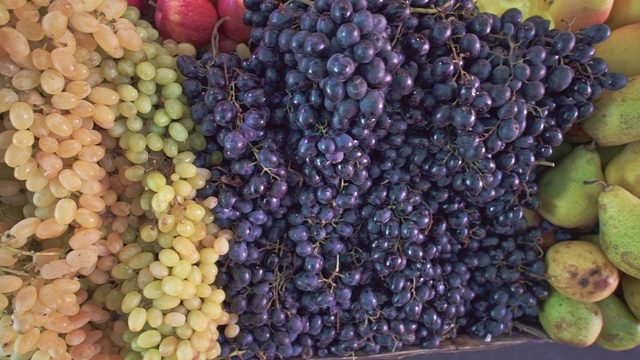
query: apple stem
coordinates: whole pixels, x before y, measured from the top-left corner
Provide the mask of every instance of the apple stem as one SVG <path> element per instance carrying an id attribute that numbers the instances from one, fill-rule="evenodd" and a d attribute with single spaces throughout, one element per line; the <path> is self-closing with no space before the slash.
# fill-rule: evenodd
<path id="1" fill-rule="evenodd" d="M 215 25 L 211 36 L 212 52 L 214 56 L 217 56 L 219 52 L 219 34 L 218 30 L 221 25 L 225 22 L 230 20 L 230 17 L 227 16 L 218 20 Z"/>
<path id="2" fill-rule="evenodd" d="M 148 3 L 148 4 L 154 8 L 157 8 L 157 5 L 155 0 L 149 0 Z"/>

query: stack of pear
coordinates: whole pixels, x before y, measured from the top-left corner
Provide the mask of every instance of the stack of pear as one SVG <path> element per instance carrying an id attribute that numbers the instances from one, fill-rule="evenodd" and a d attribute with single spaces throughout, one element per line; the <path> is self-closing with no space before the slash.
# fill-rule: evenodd
<path id="1" fill-rule="evenodd" d="M 597 200 L 601 191 L 601 187 L 585 185 L 584 181 L 604 180 L 600 156 L 590 144 L 577 146 L 554 167 L 543 173 L 538 183 L 538 197 L 541 204 L 537 210 L 540 215 L 548 221 L 557 226 L 568 228 L 588 227 L 594 224 L 598 218 Z"/>
<path id="2" fill-rule="evenodd" d="M 605 146 L 612 146 L 625 144 L 640 140 L 640 108 L 637 103 L 640 103 L 640 75 L 629 78 L 627 86 L 618 91 L 605 91 L 594 103 L 595 109 L 591 116 L 585 119 L 581 124 L 582 129 L 600 145 Z"/>
<path id="3" fill-rule="evenodd" d="M 626 145 L 621 152 L 614 157 L 605 168 L 605 181 L 609 184 L 619 185 L 627 190 L 640 199 L 640 140 Z"/>
<path id="4" fill-rule="evenodd" d="M 609 260 L 620 270 L 636 278 L 640 278 L 640 199 L 619 185 L 606 184 L 598 199 L 598 207 L 600 236 L 599 241 L 602 249 Z"/>

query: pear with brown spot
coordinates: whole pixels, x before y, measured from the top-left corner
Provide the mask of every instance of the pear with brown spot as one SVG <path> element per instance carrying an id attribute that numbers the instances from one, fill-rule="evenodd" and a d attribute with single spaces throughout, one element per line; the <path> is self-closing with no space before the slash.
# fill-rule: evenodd
<path id="1" fill-rule="evenodd" d="M 610 185 L 606 184 L 598 199 L 598 205 L 600 236 L 600 246 L 609 260 L 620 270 L 636 278 L 640 278 L 640 199 L 619 185 Z"/>
<path id="2" fill-rule="evenodd" d="M 616 289 L 620 279 L 619 271 L 607 258 L 599 246 L 591 242 L 578 240 L 558 242 L 548 249 L 545 256 L 547 271 L 546 277 L 550 284 L 562 294 L 573 299 L 586 302 L 594 302 L 602 300 L 612 294 Z"/>

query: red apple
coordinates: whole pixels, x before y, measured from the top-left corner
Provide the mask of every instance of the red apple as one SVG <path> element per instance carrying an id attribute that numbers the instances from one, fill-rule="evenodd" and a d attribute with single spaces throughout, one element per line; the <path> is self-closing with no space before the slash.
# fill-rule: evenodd
<path id="1" fill-rule="evenodd" d="M 231 18 L 221 25 L 221 30 L 230 38 L 240 42 L 244 42 L 248 41 L 250 37 L 251 27 L 244 24 L 243 17 L 247 10 L 246 9 L 243 4 L 243 0 L 217 0 L 216 6 L 218 13 L 220 19 L 227 17 Z"/>
<path id="2" fill-rule="evenodd" d="M 225 53 L 236 49 L 236 47 L 239 43 L 239 42 L 233 39 L 226 34 L 227 33 L 220 32 L 219 34 L 218 45 L 218 50 L 219 52 L 223 52 Z"/>
<path id="3" fill-rule="evenodd" d="M 128 0 L 128 4 L 129 6 L 133 6 L 139 9 L 142 14 L 145 10 L 147 6 L 147 1 L 145 0 Z"/>
<path id="4" fill-rule="evenodd" d="M 162 37 L 168 39 L 172 39 L 178 42 L 185 42 L 190 43 L 197 47 L 201 47 L 210 43 L 211 35 L 218 18 L 217 11 L 209 0 L 157 0 L 154 18 L 157 29 Z"/>

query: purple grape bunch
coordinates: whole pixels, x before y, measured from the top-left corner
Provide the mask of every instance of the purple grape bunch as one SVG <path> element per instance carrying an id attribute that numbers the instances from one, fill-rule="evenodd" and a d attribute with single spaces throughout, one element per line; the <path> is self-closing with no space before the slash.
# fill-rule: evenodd
<path id="1" fill-rule="evenodd" d="M 550 224 L 529 224 L 525 215 L 538 207 L 536 180 L 539 164 L 547 161 L 568 130 L 593 112 L 593 101 L 605 90 L 617 90 L 627 85 L 624 75 L 609 72 L 606 62 L 596 57 L 593 44 L 606 40 L 611 31 L 603 24 L 572 32 L 549 28 L 549 21 L 537 16 L 526 19 L 514 8 L 499 16 L 478 12 L 471 0 L 322 0 L 308 1 L 245 0 L 245 22 L 252 27 L 253 56 L 242 60 L 234 52 L 178 58 L 177 67 L 187 79 L 182 84 L 197 129 L 208 138 L 207 148 L 196 155 L 196 166 L 211 168 L 212 178 L 198 195 L 218 197 L 215 213 L 219 226 L 232 228 L 235 235 L 228 254 L 221 257 L 216 284 L 227 291 L 226 310 L 239 315 L 240 333 L 232 340 L 221 335 L 222 357 L 249 359 L 303 358 L 400 351 L 403 347 L 437 348 L 441 341 L 463 334 L 487 339 L 520 332 L 520 325 L 536 325 L 540 301 L 548 296 L 548 286 L 544 281 L 545 266 L 537 243 Z"/>

